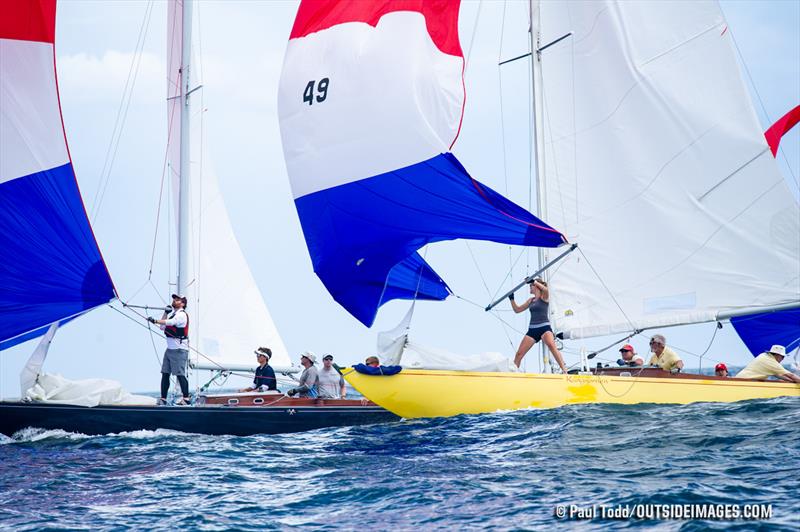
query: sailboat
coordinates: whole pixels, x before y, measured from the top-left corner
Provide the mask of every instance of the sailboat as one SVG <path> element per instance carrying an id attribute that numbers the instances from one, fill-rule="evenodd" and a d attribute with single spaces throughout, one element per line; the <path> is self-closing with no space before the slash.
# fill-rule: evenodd
<path id="1" fill-rule="evenodd" d="M 302 2 L 296 16 L 282 74 L 279 104 L 285 159 L 313 268 L 334 299 L 363 324 L 371 327 L 380 306 L 393 299 L 444 300 L 452 291 L 418 251 L 426 245 L 450 239 L 473 239 L 540 248 L 540 270 L 518 285 L 543 272 L 550 282 L 549 323 L 564 341 L 619 334 L 619 344 L 643 331 L 689 324 L 758 317 L 787 324 L 796 339 L 797 321 L 791 321 L 800 306 L 800 210 L 778 169 L 752 107 L 736 61 L 727 25 L 717 2 L 531 2 L 531 47 L 538 212 L 536 216 L 471 177 L 451 151 L 458 136 L 465 103 L 464 58 L 458 35 L 459 2 L 417 1 L 389 3 Z M 472 358 L 420 350 L 407 338 L 412 309 L 392 341 L 402 372 L 389 376 L 345 370 L 345 379 L 369 399 L 406 418 L 445 416 L 594 402 L 626 404 L 740 400 L 800 395 L 800 385 L 667 372 L 654 368 L 590 368 L 588 353 L 574 374 L 520 373 Z M 654 250 L 631 258 L 623 251 L 638 243 Z M 755 355 L 769 348 L 762 338 L 754 343 Z"/>
<path id="2" fill-rule="evenodd" d="M 284 397 L 281 393 L 257 392 L 225 394 L 199 393 L 193 406 L 156 406 L 154 398 L 128 394 L 116 382 L 99 379 L 71 381 L 42 372 L 48 349 L 60 327 L 94 309 L 120 299 L 88 220 L 67 146 L 58 93 L 54 53 L 56 1 L 12 3 L 4 7 L 0 25 L 0 263 L 0 350 L 36 338 L 42 338 L 21 376 L 21 401 L 0 401 L 0 433 L 9 435 L 28 427 L 100 434 L 139 430 L 167 429 L 198 433 L 246 435 L 260 433 L 278 433 L 395 420 L 397 416 L 367 401 Z M 191 365 L 197 370 L 212 370 L 219 376 L 254 369 L 252 349 L 260 345 L 271 346 L 276 373 L 287 375 L 296 372 L 234 236 L 214 174 L 207 164 L 198 172 L 196 150 L 202 147 L 202 137 L 190 135 L 197 115 L 192 110 L 191 46 L 192 2 L 169 2 L 168 85 L 169 168 L 177 197 L 178 271 L 176 288 L 189 299 L 194 320 L 190 329 Z M 233 322 L 229 311 L 233 304 L 244 312 Z M 124 305 L 129 312 L 138 312 L 133 304 Z"/>

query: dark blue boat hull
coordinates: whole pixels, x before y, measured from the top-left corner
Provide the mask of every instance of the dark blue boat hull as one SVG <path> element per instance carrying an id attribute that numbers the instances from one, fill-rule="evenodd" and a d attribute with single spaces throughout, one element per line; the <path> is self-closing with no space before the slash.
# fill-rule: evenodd
<path id="1" fill-rule="evenodd" d="M 357 425 L 397 421 L 399 417 L 378 406 L 329 406 L 259 407 L 238 406 L 234 407 L 206 406 L 106 406 L 87 407 L 66 405 L 11 402 L 0 402 L 0 433 L 10 436 L 25 428 L 60 429 L 64 431 L 94 435 L 144 430 L 169 429 L 183 432 L 216 435 L 240 435 L 292 433 L 329 427 Z"/>

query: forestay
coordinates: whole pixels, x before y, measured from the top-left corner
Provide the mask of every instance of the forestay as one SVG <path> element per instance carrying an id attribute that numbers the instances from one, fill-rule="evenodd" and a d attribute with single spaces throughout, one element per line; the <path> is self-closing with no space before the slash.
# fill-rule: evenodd
<path id="1" fill-rule="evenodd" d="M 188 308 L 191 318 L 190 345 L 196 349 L 192 354 L 192 362 L 207 367 L 236 367 L 257 365 L 253 349 L 266 345 L 273 351 L 272 366 L 287 367 L 291 365 L 287 350 L 267 307 L 234 233 L 208 150 L 204 149 L 201 106 L 197 105 L 200 93 L 196 91 L 189 100 L 190 173 L 189 190 L 189 251 L 187 292 Z M 171 2 L 169 6 L 168 27 L 168 85 L 169 169 L 176 198 L 179 189 L 181 120 L 180 114 L 182 34 L 182 2 Z"/>
<path id="2" fill-rule="evenodd" d="M 729 32 L 717 2 L 542 2 L 541 7 L 542 45 L 572 32 L 570 37 L 542 52 L 546 203 L 542 217 L 563 230 L 568 239 L 578 243 L 583 254 L 572 254 L 552 273 L 551 318 L 556 329 L 573 338 L 601 335 L 643 328 L 711 321 L 721 312 L 798 303 L 800 247 L 798 206 L 779 172 L 753 110 L 734 55 Z"/>
<path id="3" fill-rule="evenodd" d="M 113 299 L 115 291 L 88 221 L 67 147 L 57 88 L 54 48 L 56 9 L 56 0 L 4 2 L 0 5 L 0 350 L 43 334 L 53 322 L 63 323 Z"/>
<path id="4" fill-rule="evenodd" d="M 553 247 L 565 242 L 561 234 L 470 176 L 450 151 L 459 131 L 465 99 L 463 78 L 464 60 L 458 36 L 459 1 L 409 0 L 390 2 L 357 2 L 345 1 L 301 2 L 287 48 L 279 90 L 279 113 L 284 153 L 296 205 L 315 271 L 335 300 L 365 325 L 370 327 L 381 304 L 393 299 L 445 299 L 449 292 L 443 280 L 416 251 L 428 243 L 459 238 Z"/>

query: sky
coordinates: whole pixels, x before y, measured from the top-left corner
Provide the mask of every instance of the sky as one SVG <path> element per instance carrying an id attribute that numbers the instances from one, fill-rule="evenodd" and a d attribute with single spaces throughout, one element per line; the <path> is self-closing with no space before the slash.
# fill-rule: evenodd
<path id="1" fill-rule="evenodd" d="M 234 229 L 270 311 L 294 361 L 301 351 L 332 352 L 340 364 L 353 363 L 374 352 L 377 332 L 396 326 L 409 307 L 408 301 L 385 304 L 372 330 L 364 327 L 333 301 L 313 272 L 295 210 L 284 163 L 277 116 L 277 90 L 286 44 L 298 3 L 285 1 L 198 1 L 197 12 L 201 58 L 206 156 L 213 160 Z M 142 304 L 154 304 L 170 293 L 168 265 L 173 258 L 163 238 L 157 241 L 152 281 L 160 294 L 147 284 L 166 143 L 166 3 L 117 0 L 113 2 L 66 0 L 58 4 L 56 53 L 62 108 L 72 158 L 83 197 L 102 251 L 121 298 Z M 464 2 L 460 18 L 460 35 L 468 61 L 466 71 L 467 103 L 462 130 L 453 151 L 475 178 L 500 191 L 508 177 L 510 198 L 527 208 L 529 175 L 528 64 L 521 60 L 502 68 L 502 101 L 497 61 L 527 52 L 527 2 Z M 418 343 L 462 353 L 497 351 L 513 356 L 528 317 L 502 314 L 513 330 L 465 300 L 485 304 L 507 275 L 509 247 L 486 243 L 445 242 L 429 247 L 426 258 L 462 299 L 417 304 L 411 335 Z M 800 101 L 800 1 L 725 1 L 720 3 L 753 81 L 753 103 L 764 129 Z M 52 346 L 44 369 L 71 378 L 103 377 L 118 380 L 131 391 L 157 390 L 163 340 L 152 339 L 144 327 L 104 306 L 60 329 Z M 714 336 L 714 323 L 665 330 L 670 345 L 680 348 L 688 367 L 698 367 L 696 355 L 707 350 L 704 365 L 720 360 L 743 366 L 751 357 L 728 324 Z M 0 397 L 19 396 L 18 374 L 37 342 L 29 342 L 3 352 L 0 358 Z M 800 175 L 800 135 L 796 129 L 783 139 L 784 153 L 777 162 L 795 192 Z M 133 60 L 139 65 L 129 103 L 123 106 L 124 125 L 118 138 L 112 136 Z M 607 338 L 582 341 L 567 352 L 568 365 L 577 361 L 575 350 L 581 346 L 593 349 L 610 342 Z M 644 353 L 646 339 L 638 336 L 632 343 Z M 526 275 L 526 264 L 514 269 L 517 280 Z M 142 27 L 143 54 L 134 55 Z M 529 371 L 537 368 L 533 351 L 526 362 Z M 535 267 L 535 249 L 523 262 Z"/>

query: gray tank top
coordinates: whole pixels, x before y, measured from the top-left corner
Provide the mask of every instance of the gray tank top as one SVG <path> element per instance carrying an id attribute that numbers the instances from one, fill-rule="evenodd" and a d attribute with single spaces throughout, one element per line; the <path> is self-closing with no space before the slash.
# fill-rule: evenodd
<path id="1" fill-rule="evenodd" d="M 540 298 L 537 298 L 529 307 L 529 309 L 531 316 L 529 324 L 529 328 L 544 326 L 549 324 L 548 311 L 549 303 L 544 301 Z"/>

